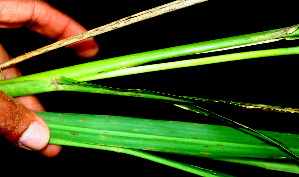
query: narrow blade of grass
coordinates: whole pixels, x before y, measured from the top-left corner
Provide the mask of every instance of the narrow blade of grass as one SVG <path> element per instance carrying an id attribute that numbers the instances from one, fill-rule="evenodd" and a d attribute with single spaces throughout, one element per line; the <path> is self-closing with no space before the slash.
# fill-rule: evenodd
<path id="1" fill-rule="evenodd" d="M 53 81 L 54 83 L 59 84 L 54 87 L 56 90 L 64 89 L 65 90 L 80 91 L 84 91 L 96 93 L 109 94 L 113 94 L 127 96 L 142 97 L 146 98 L 159 99 L 176 102 L 191 102 L 192 104 L 192 101 L 187 99 L 177 99 L 169 96 L 165 96 L 160 94 L 156 94 L 144 92 L 141 91 L 143 90 L 138 90 L 138 92 L 134 92 L 131 90 L 127 91 L 123 91 L 117 90 L 117 91 L 90 84 L 79 82 L 77 82 L 71 79 L 65 78 L 57 78 Z M 194 107 L 195 112 L 203 114 L 206 114 L 216 118 L 224 121 L 235 126 L 239 126 L 239 127 L 249 131 L 249 132 L 253 133 L 258 137 L 269 142 L 274 145 L 280 147 L 282 151 L 286 152 L 288 154 L 292 157 L 298 160 L 298 156 L 287 146 L 273 138 L 262 133 L 242 124 L 214 113 L 212 115 L 210 111 L 203 109 L 198 109 L 201 108 L 195 105 L 187 105 L 175 104 L 181 107 L 189 109 L 193 111 L 193 108 L 189 108 L 191 107 L 189 106 Z M 188 154 L 188 150 L 184 153 Z M 147 147 L 150 148 L 150 146 Z M 201 100 L 204 101 L 206 100 Z"/>
<path id="2" fill-rule="evenodd" d="M 211 158 L 230 157 L 262 158 L 281 159 L 281 158 L 292 159 L 275 147 L 270 146 L 261 140 L 230 127 L 216 125 L 200 124 L 184 122 L 179 122 L 131 118 L 127 117 L 98 115 L 88 115 L 57 113 L 41 113 L 40 111 L 39 115 L 44 118 L 51 131 L 51 138 L 58 139 L 67 140 L 71 142 L 78 142 L 106 147 L 123 148 L 173 153 Z M 299 152 L 297 139 L 299 135 L 275 132 L 261 131 L 266 133 L 270 136 L 280 136 L 280 141 L 287 145 L 295 152 Z"/>
<path id="3" fill-rule="evenodd" d="M 219 100 L 202 98 L 186 96 L 177 96 L 165 93 L 163 93 L 141 89 L 122 89 L 109 87 L 81 82 L 75 81 L 75 80 L 63 77 L 53 77 L 52 81 L 46 80 L 36 80 L 14 81 L 0 82 L 0 89 L 8 94 L 13 97 L 41 93 L 55 91 L 71 91 L 84 92 L 106 94 L 146 98 L 153 99 L 158 99 L 166 101 L 179 102 L 184 102 L 193 103 L 200 102 L 204 104 L 228 104 L 242 107 L 246 109 L 260 109 L 268 111 L 284 112 L 291 113 L 299 113 L 299 108 L 284 107 L 253 103 L 248 103 L 240 102 L 225 100 Z"/>
<path id="4" fill-rule="evenodd" d="M 185 45 L 150 51 L 106 59 L 77 65 L 58 69 L 44 72 L 21 77 L 16 78 L 12 80 L 30 80 L 35 79 L 50 80 L 54 76 L 63 76 L 71 78 L 76 80 L 85 81 L 95 79 L 97 79 L 93 77 L 105 72 L 107 72 L 121 69 L 125 67 L 128 67 L 140 65 L 150 62 L 182 56 L 189 55 L 222 49 L 236 48 L 236 46 L 241 46 L 254 44 L 276 39 L 288 39 L 299 35 L 298 25 L 294 25 L 294 26 L 278 29 L 243 35 L 208 41 Z"/>
<path id="5" fill-rule="evenodd" d="M 257 166 L 269 169 L 278 169 L 290 172 L 295 172 L 299 168 L 285 160 L 289 159 L 279 149 L 269 146 L 260 140 L 229 127 L 215 125 L 199 124 L 195 123 L 166 121 L 134 118 L 117 116 L 76 114 L 62 113 L 38 112 L 39 115 L 44 118 L 50 129 L 51 133 L 50 143 L 64 145 L 98 149 L 126 153 L 167 165 L 193 173 L 198 174 L 208 171 L 194 167 L 188 167 L 184 164 L 173 162 L 146 154 L 137 150 L 143 150 L 173 153 L 196 156 Z M 295 152 L 299 152 L 297 139 L 299 135 L 266 131 L 260 131 L 271 136 L 280 137 L 280 141 L 287 145 Z M 278 166 L 265 166 L 264 161 L 270 163 L 279 161 Z"/>
<path id="6" fill-rule="evenodd" d="M 271 170 L 283 171 L 286 172 L 299 174 L 299 168 L 298 164 L 293 161 L 283 159 L 277 160 L 258 159 L 244 159 L 240 158 L 232 159 L 226 158 L 228 159 L 220 159 L 220 160 L 228 162 L 238 163 L 241 164 L 254 166 L 263 168 Z"/>
<path id="7" fill-rule="evenodd" d="M 132 67 L 101 73 L 86 78 L 83 80 L 93 80 L 109 78 L 116 77 L 124 76 L 128 75 L 144 73 L 158 71 L 173 69 L 188 67 L 198 66 L 203 65 L 219 63 L 225 62 L 242 60 L 258 58 L 275 56 L 286 55 L 290 55 L 299 54 L 299 47 L 292 47 L 288 48 L 270 49 L 267 50 L 253 51 L 238 53 L 228 54 L 224 55 L 214 56 L 203 58 L 185 60 L 173 62 L 164 63 L 148 65 L 142 66 Z"/>
<path id="8" fill-rule="evenodd" d="M 105 147 L 97 145 L 78 142 L 73 142 L 71 141 L 52 138 L 52 142 L 54 142 L 57 144 L 69 146 L 73 146 L 87 148 L 88 148 L 111 151 L 119 153 L 122 153 L 135 156 L 138 157 L 158 163 L 178 169 L 184 171 L 201 176 L 206 177 L 230 177 L 230 175 L 225 174 L 195 166 L 186 164 L 179 162 L 167 159 L 157 156 L 141 151 L 137 150 L 127 149 L 116 147 L 118 148 L 112 147 Z"/>
<path id="9" fill-rule="evenodd" d="M 98 35 L 107 32 L 142 21 L 151 18 L 183 8 L 197 4 L 208 0 L 178 0 L 144 11 L 138 13 L 118 20 L 114 22 L 105 25 L 74 36 L 56 42 L 38 49 L 31 52 L 26 53 L 20 56 L 1 64 L 0 65 L 1 69 L 8 67 L 12 65 L 47 52 L 81 41 Z"/>
<path id="10" fill-rule="evenodd" d="M 227 123 L 232 126 L 236 126 L 238 128 L 243 131 L 251 134 L 259 139 L 263 140 L 266 142 L 270 143 L 270 144 L 279 148 L 284 152 L 294 159 L 299 162 L 299 156 L 298 158 L 297 153 L 294 152 L 287 146 L 280 141 L 274 138 L 272 137 L 274 136 L 269 136 L 259 131 L 240 123 L 226 117 L 220 115 L 211 111 L 196 105 L 192 104 L 187 105 L 179 104 L 174 104 L 177 106 L 187 110 L 202 114 L 202 112 L 204 112 L 211 117 L 218 119 Z"/>

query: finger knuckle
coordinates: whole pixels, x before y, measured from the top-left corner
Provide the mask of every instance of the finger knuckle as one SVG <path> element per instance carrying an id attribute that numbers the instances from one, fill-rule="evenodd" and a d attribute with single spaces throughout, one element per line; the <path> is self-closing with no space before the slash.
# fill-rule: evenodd
<path id="1" fill-rule="evenodd" d="M 0 98 L 2 98 L 0 104 L 0 135 L 1 135 L 13 142 L 17 142 L 22 133 L 27 127 L 26 122 L 24 125 L 24 120 L 26 119 L 26 115 L 24 115 L 19 104 L 12 98 L 8 96 L 4 95 L 3 97 L 3 93 L 0 93 Z"/>

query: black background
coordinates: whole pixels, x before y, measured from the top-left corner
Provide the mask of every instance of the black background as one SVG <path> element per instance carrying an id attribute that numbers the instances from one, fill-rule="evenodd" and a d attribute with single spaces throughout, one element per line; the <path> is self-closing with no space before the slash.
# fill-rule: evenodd
<path id="1" fill-rule="evenodd" d="M 295 18 L 297 17 L 296 1 L 289 0 L 281 1 L 235 1 L 231 0 L 225 1 L 210 0 L 204 3 L 155 18 L 101 35 L 95 38 L 101 48 L 98 55 L 91 59 L 83 59 L 76 56 L 73 51 L 63 48 L 34 58 L 17 65 L 24 75 L 95 60 L 179 45 L 249 33 L 279 28 L 296 24 Z M 297 56 L 283 56 L 244 61 L 218 64 L 172 70 L 101 80 L 93 83 L 123 88 L 144 88 L 174 94 L 210 98 L 288 106 L 299 107 L 297 89 Z M 63 147 L 61 154 L 57 157 L 49 159 L 41 156 L 36 152 L 31 152 L 17 148 L 1 139 L 0 151 L 9 157 L 2 159 L 7 167 L 15 166 L 18 172 L 25 174 L 36 170 L 36 173 L 52 174 L 73 175 L 84 173 L 88 175 L 129 175 L 134 176 L 167 174 L 173 176 L 190 175 L 187 173 L 137 158 L 117 153 L 70 147 Z M 57 112 L 69 112 L 118 115 L 156 119 L 177 120 L 209 123 L 210 120 L 200 119 L 195 115 L 156 101 L 103 95 L 96 95 L 84 93 L 72 93 L 60 92 L 40 94 L 38 96 L 48 111 Z M 164 0 L 124 1 L 98 1 L 86 0 L 84 1 L 48 1 L 51 5 L 69 15 L 88 29 L 94 28 L 135 13 L 169 2 Z M 213 108 L 222 114 L 238 120 L 255 128 L 298 133 L 294 114 L 282 114 L 267 112 L 236 109 L 226 106 Z M 1 29 L 0 40 L 11 56 L 16 56 L 54 42 L 54 41 L 26 29 Z M 212 161 L 195 158 L 162 154 L 166 157 L 240 176 L 247 174 L 259 174 L 273 176 L 287 175 L 279 172 L 271 172 L 257 168 L 250 168 L 240 165 L 225 163 L 216 163 Z M 293 46 L 299 45 L 297 41 L 283 41 L 281 42 L 255 46 L 236 50 L 240 51 Z"/>

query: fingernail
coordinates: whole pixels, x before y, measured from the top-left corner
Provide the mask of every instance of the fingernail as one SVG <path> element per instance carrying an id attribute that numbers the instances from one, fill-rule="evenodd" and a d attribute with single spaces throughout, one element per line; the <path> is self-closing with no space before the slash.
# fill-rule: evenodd
<path id="1" fill-rule="evenodd" d="M 20 145 L 30 149 L 33 150 L 40 150 L 48 143 L 50 134 L 48 129 L 47 126 L 37 122 L 33 122 L 35 123 L 32 123 L 19 139 L 19 143 Z"/>

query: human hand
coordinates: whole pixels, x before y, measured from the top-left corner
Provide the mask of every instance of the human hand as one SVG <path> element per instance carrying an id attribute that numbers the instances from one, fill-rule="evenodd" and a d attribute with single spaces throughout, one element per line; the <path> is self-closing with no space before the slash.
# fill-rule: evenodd
<path id="1" fill-rule="evenodd" d="M 47 126 L 43 119 L 32 111 L 45 111 L 42 105 L 36 97 L 32 95 L 12 98 L 3 92 L 0 91 L 0 134 L 16 145 L 24 148 L 39 151 L 44 155 L 50 157 L 56 156 L 60 151 L 62 147 L 55 145 L 48 145 L 49 138 L 50 134 Z M 53 39 L 60 40 L 86 31 L 86 29 L 70 17 L 51 6 L 47 3 L 41 0 L 0 0 L 0 28 L 15 28 L 26 27 L 31 30 Z M 88 58 L 96 55 L 99 49 L 97 44 L 93 38 L 92 38 L 73 44 L 67 47 L 74 49 L 79 56 Z M 9 79 L 21 76 L 20 71 L 15 67 L 10 67 L 3 70 L 4 79 Z M 0 64 L 10 59 L 11 58 L 0 43 Z"/>

